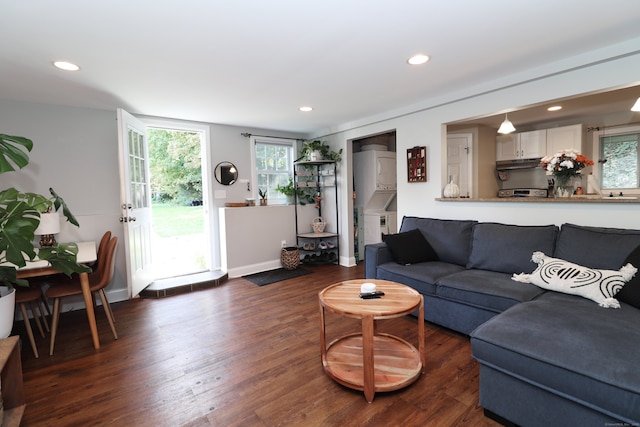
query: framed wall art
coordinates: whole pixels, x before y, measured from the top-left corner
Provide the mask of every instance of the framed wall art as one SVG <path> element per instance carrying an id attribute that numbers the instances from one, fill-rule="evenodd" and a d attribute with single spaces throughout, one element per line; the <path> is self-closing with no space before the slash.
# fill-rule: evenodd
<path id="1" fill-rule="evenodd" d="M 426 155 L 426 146 L 416 146 L 411 148 L 407 149 L 407 164 L 408 182 L 427 182 Z"/>

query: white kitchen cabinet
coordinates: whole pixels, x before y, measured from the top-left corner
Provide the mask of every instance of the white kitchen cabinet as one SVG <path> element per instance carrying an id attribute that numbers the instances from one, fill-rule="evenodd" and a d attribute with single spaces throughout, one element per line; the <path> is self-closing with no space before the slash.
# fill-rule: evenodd
<path id="1" fill-rule="evenodd" d="M 523 132 L 515 134 L 503 135 L 496 136 L 496 161 L 537 158 L 545 156 L 547 151 L 546 130 L 539 130 L 537 131 Z"/>
<path id="2" fill-rule="evenodd" d="M 496 138 L 496 161 L 509 160 L 516 159 L 518 150 L 517 143 L 517 134 L 510 134 L 506 135 L 498 135 Z"/>
<path id="3" fill-rule="evenodd" d="M 553 128 L 547 129 L 547 154 L 553 154 L 565 149 L 573 149 L 582 154 L 582 150 L 584 129 L 583 124 L 579 124 L 575 125 Z"/>

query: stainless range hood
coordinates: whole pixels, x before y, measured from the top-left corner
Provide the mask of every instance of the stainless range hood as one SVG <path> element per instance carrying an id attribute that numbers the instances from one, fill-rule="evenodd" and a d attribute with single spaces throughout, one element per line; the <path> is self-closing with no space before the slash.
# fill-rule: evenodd
<path id="1" fill-rule="evenodd" d="M 532 169 L 540 166 L 541 158 L 530 158 L 528 159 L 519 159 L 499 161 L 496 162 L 496 169 L 499 171 L 509 170 L 528 169 Z"/>

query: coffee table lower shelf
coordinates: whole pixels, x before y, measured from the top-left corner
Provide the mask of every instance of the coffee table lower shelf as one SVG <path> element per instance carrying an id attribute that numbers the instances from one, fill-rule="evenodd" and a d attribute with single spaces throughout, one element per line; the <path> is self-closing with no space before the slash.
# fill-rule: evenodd
<path id="1" fill-rule="evenodd" d="M 423 368 L 419 352 L 412 344 L 398 337 L 387 334 L 377 334 L 373 336 L 374 359 L 374 392 L 392 391 L 405 387 L 414 382 L 420 377 Z M 358 390 L 364 390 L 363 345 L 362 333 L 355 333 L 340 338 L 331 343 L 327 349 L 322 355 L 322 360 L 325 373 L 339 383 L 347 387 Z"/>

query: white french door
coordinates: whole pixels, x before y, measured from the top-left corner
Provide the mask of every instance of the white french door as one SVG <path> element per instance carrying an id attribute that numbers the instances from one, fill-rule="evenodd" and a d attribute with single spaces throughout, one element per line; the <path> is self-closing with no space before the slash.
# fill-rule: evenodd
<path id="1" fill-rule="evenodd" d="M 121 199 L 121 215 L 120 219 L 124 228 L 124 243 L 127 268 L 127 282 L 129 298 L 134 298 L 154 280 L 151 268 L 151 205 L 148 154 L 146 140 L 146 125 L 122 109 L 118 109 L 117 113 L 119 144 L 120 187 Z"/>

